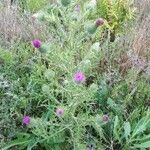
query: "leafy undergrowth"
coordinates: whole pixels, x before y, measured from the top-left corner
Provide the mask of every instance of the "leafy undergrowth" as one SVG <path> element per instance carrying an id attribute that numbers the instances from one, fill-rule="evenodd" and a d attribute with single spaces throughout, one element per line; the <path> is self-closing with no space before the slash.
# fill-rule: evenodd
<path id="1" fill-rule="evenodd" d="M 33 41 L 21 39 L 11 45 L 11 49 L 1 48 L 0 51 L 0 126 L 0 132 L 1 150 L 7 150 L 11 149 L 18 150 L 87 150 L 128 150 L 145 149 L 150 148 L 150 112 L 149 108 L 150 102 L 150 87 L 148 59 L 147 53 L 148 43 L 145 47 L 145 42 L 141 41 L 141 49 L 143 48 L 146 55 L 135 52 L 135 42 L 137 38 L 137 34 L 133 31 L 134 27 L 129 25 L 136 23 L 133 22 L 132 13 L 129 8 L 129 2 L 125 4 L 118 0 L 117 3 L 111 4 L 111 10 L 108 12 L 109 7 L 104 6 L 108 3 L 103 0 L 103 11 L 96 7 L 95 2 L 71 2 L 68 0 L 62 0 L 62 3 L 55 4 L 47 6 L 32 16 L 34 23 L 39 22 L 45 24 L 47 31 L 45 36 L 36 36 Z M 144 38 L 148 41 L 146 32 L 142 31 Z M 36 10 L 37 6 L 33 8 L 32 3 L 30 3 L 31 10 Z M 130 36 L 131 29 L 136 37 Z M 112 33 L 115 34 L 113 41 L 111 39 Z M 117 4 L 121 7 L 118 11 L 116 8 Z M 122 15 L 122 21 L 116 19 Z M 125 13 L 121 14 L 123 8 Z M 50 36 L 46 37 L 48 32 Z M 144 27 L 148 29 L 148 25 Z"/>

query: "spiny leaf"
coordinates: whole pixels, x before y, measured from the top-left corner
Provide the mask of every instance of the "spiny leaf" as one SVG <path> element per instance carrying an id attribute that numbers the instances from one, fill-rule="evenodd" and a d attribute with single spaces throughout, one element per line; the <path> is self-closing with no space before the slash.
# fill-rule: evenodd
<path id="1" fill-rule="evenodd" d="M 115 116 L 114 127 L 113 132 L 115 137 L 119 140 L 120 138 L 119 137 L 119 133 L 118 129 L 120 125 L 119 126 L 119 121 L 118 116 Z"/>
<path id="2" fill-rule="evenodd" d="M 124 129 L 125 133 L 124 134 L 126 139 L 130 136 L 131 128 L 129 121 L 128 123 L 127 121 L 124 125 Z"/>
<path id="3" fill-rule="evenodd" d="M 145 142 L 140 144 L 136 144 L 131 148 L 135 148 L 133 149 L 138 148 L 150 148 L 150 141 L 147 142 Z"/>
<path id="4" fill-rule="evenodd" d="M 138 123 L 134 130 L 133 129 L 132 138 L 134 137 L 138 134 L 146 130 L 147 126 L 150 122 L 150 118 L 148 114 L 147 116 L 142 118 Z"/>
<path id="5" fill-rule="evenodd" d="M 16 140 L 15 140 L 5 145 L 2 149 L 3 150 L 9 150 L 11 147 L 19 145 L 27 144 L 31 141 L 28 139 L 18 139 Z"/>

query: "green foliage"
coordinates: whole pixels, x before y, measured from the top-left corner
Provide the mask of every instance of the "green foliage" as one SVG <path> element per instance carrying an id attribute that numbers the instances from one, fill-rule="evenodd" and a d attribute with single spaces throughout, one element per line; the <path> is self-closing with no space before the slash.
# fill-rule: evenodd
<path id="1" fill-rule="evenodd" d="M 149 117 L 150 113 L 149 111 L 146 111 L 147 115 L 138 121 L 136 127 L 133 123 L 133 122 L 137 120 L 132 120 L 132 123 L 129 122 L 125 122 L 123 126 L 124 130 L 123 130 L 121 126 L 122 126 L 118 118 L 118 116 L 116 116 L 114 123 L 114 129 L 113 133 L 116 138 L 121 144 L 123 149 L 130 148 L 132 149 L 137 148 L 149 148 L 149 135 L 145 135 L 146 131 L 149 131 L 149 127 L 150 121 Z M 125 139 L 125 143 L 124 141 Z"/>
<path id="2" fill-rule="evenodd" d="M 117 46 L 118 42 L 110 43 L 108 39 L 104 38 L 104 45 L 99 44 L 99 33 L 102 33 L 105 28 L 112 30 L 120 30 L 120 28 L 129 16 L 129 1 L 112 1 L 111 6 L 108 0 L 97 1 L 97 6 L 96 19 L 94 15 L 96 8 L 93 4 L 91 7 L 89 1 L 83 2 L 78 1 L 81 7 L 79 12 L 75 11 L 76 0 L 69 3 L 65 3 L 65 8 L 61 3 L 44 6 L 47 1 L 27 1 L 27 4 L 32 12 L 36 11 L 41 8 L 43 8 L 35 14 L 37 22 L 45 23 L 50 36 L 42 40 L 42 47 L 39 49 L 34 49 L 31 44 L 22 40 L 12 46 L 13 48 L 9 50 L 0 49 L 0 96 L 1 100 L 0 105 L 0 126 L 3 139 L 1 143 L 3 150 L 14 148 L 21 150 L 40 150 L 44 149 L 49 150 L 83 150 L 92 144 L 95 149 L 102 150 L 110 148 L 126 150 L 142 148 L 149 148 L 150 134 L 150 114 L 148 105 L 150 98 L 150 94 L 149 82 L 142 76 L 135 72 L 131 69 L 124 77 L 120 74 L 118 67 L 118 63 L 114 62 L 120 50 Z M 74 78 L 74 74 L 78 71 L 82 71 L 87 79 L 82 83 L 77 83 Z M 92 28 L 97 17 L 104 17 L 107 21 L 103 27 Z M 31 118 L 31 122 L 27 125 L 22 125 L 22 117 L 28 114 Z M 56 113 L 56 108 L 64 108 L 64 113 L 60 118 Z M 108 120 L 103 119 L 104 115 L 108 115 Z"/>
<path id="3" fill-rule="evenodd" d="M 0 49 L 0 65 L 8 65 L 14 62 L 13 61 L 12 53 L 3 49 Z"/>
<path id="4" fill-rule="evenodd" d="M 133 18 L 134 8 L 131 8 L 131 6 L 133 3 L 133 1 L 127 0 L 97 0 L 97 15 L 107 20 L 109 26 L 108 26 L 112 31 L 117 32 L 123 29 L 124 28 L 124 24 L 129 20 Z"/>
<path id="5" fill-rule="evenodd" d="M 37 12 L 38 11 L 47 5 L 49 2 L 48 0 L 18 0 L 18 3 L 22 10 L 27 10 L 31 12 Z"/>
<path id="6" fill-rule="evenodd" d="M 71 0 L 61 0 L 62 5 L 66 6 L 70 4 L 71 2 Z"/>

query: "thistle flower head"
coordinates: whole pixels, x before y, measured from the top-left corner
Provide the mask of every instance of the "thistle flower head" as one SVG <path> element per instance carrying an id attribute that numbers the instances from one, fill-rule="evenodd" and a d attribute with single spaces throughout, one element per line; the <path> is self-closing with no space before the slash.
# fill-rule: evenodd
<path id="1" fill-rule="evenodd" d="M 62 117 L 64 114 L 64 109 L 62 108 L 57 108 L 56 110 L 56 114 L 58 117 Z"/>
<path id="2" fill-rule="evenodd" d="M 96 26 L 97 27 L 102 26 L 104 23 L 104 19 L 100 18 L 98 19 L 97 19 L 95 24 Z"/>
<path id="3" fill-rule="evenodd" d="M 103 115 L 102 117 L 102 121 L 105 123 L 109 122 L 109 116 L 107 115 Z"/>
<path id="4" fill-rule="evenodd" d="M 41 41 L 38 39 L 34 39 L 32 42 L 33 47 L 36 48 L 40 48 L 41 46 Z"/>
<path id="5" fill-rule="evenodd" d="M 80 72 L 76 72 L 74 76 L 74 80 L 78 83 L 81 83 L 85 81 L 85 77 L 84 73 Z"/>
<path id="6" fill-rule="evenodd" d="M 28 116 L 24 116 L 22 120 L 22 123 L 26 125 L 30 124 L 31 120 L 32 119 Z"/>

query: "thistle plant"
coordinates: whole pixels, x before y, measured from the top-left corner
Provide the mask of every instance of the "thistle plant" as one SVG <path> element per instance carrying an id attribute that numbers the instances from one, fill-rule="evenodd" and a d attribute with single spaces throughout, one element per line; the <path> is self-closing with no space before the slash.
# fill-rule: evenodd
<path id="1" fill-rule="evenodd" d="M 46 6 L 45 9 L 40 11 L 40 15 L 33 14 L 35 15 L 37 20 L 42 22 L 48 25 L 48 29 L 51 36 L 51 40 L 47 42 L 46 39 L 40 39 L 37 37 L 30 42 L 30 47 L 36 56 L 35 62 L 32 62 L 32 71 L 30 79 L 36 86 L 32 85 L 31 90 L 34 94 L 34 86 L 38 91 L 37 95 L 41 95 L 37 102 L 35 101 L 34 109 L 39 115 L 32 116 L 32 109 L 24 114 L 31 114 L 28 116 L 24 116 L 22 120 L 24 130 L 26 130 L 31 133 L 19 138 L 16 134 L 16 139 L 14 142 L 19 146 L 20 150 L 26 147 L 35 148 L 43 147 L 48 150 L 51 146 L 54 149 L 87 149 L 88 141 L 82 143 L 82 138 L 86 137 L 86 125 L 92 125 L 94 119 L 87 108 L 87 106 L 90 101 L 94 101 L 93 97 L 96 90 L 95 86 L 93 89 L 89 84 L 89 87 L 86 86 L 86 81 L 88 77 L 85 75 L 91 71 L 91 67 L 87 62 L 95 64 L 99 61 L 98 50 L 91 48 L 93 44 L 89 38 L 95 39 L 94 32 L 93 35 L 89 34 L 85 28 L 87 15 L 84 16 L 85 10 L 78 12 L 75 9 L 76 4 L 81 5 L 80 3 L 75 3 L 72 1 L 61 0 L 60 3 Z M 103 24 L 103 19 L 97 19 L 92 22 L 96 28 L 100 28 Z M 37 110 L 40 105 L 45 105 L 43 112 Z M 4 149 L 6 149 L 12 146 L 10 142 Z M 79 13 L 79 15 L 75 18 L 72 14 Z M 39 76 L 44 79 L 36 80 Z M 43 54 L 43 49 L 45 50 Z"/>

